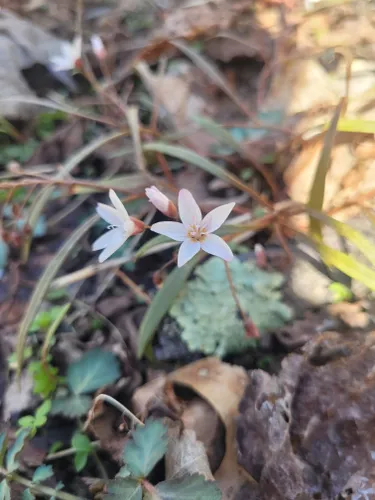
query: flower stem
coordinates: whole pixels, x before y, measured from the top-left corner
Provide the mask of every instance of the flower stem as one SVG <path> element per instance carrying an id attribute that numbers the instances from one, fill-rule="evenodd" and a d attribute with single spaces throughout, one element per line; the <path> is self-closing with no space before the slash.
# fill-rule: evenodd
<path id="1" fill-rule="evenodd" d="M 248 319 L 248 317 L 244 311 L 240 303 L 236 290 L 233 280 L 231 271 L 229 265 L 227 261 L 224 261 L 226 273 L 231 292 L 235 303 L 238 310 L 239 310 L 244 326 L 246 332 L 246 327 Z"/>

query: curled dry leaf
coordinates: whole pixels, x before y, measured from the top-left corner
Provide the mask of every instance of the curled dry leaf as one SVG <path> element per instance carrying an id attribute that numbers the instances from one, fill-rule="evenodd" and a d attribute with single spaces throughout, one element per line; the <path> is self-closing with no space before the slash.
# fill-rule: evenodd
<path id="1" fill-rule="evenodd" d="M 211 357 L 200 360 L 173 372 L 169 377 L 169 381 L 189 388 L 193 390 L 213 407 L 224 424 L 226 432 L 225 445 L 225 455 L 219 467 L 214 476 L 222 491 L 224 500 L 230 500 L 234 498 L 236 493 L 247 480 L 237 463 L 237 458 L 235 444 L 235 418 L 238 413 L 238 405 L 243 395 L 247 380 L 247 375 L 243 368 L 224 363 L 216 358 Z"/>

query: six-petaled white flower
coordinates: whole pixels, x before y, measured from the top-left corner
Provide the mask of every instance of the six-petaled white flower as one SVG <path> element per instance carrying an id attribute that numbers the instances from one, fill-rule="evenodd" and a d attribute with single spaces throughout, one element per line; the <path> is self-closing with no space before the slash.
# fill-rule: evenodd
<path id="1" fill-rule="evenodd" d="M 161 212 L 167 216 L 171 218 L 177 218 L 177 210 L 173 202 L 156 187 L 152 186 L 145 189 L 146 195 L 151 203 Z"/>
<path id="2" fill-rule="evenodd" d="M 110 224 L 108 228 L 110 230 L 102 235 L 92 244 L 92 251 L 103 250 L 100 254 L 98 259 L 101 264 L 103 262 L 108 258 L 122 246 L 129 236 L 136 234 L 143 231 L 145 226 L 143 222 L 130 216 L 122 203 L 112 188 L 109 192 L 109 196 L 112 203 L 113 207 L 100 203 L 97 204 L 96 210 L 100 217 Z"/>
<path id="3" fill-rule="evenodd" d="M 199 207 L 192 195 L 187 189 L 183 189 L 179 192 L 178 203 L 179 215 L 182 223 L 170 221 L 154 223 L 151 227 L 152 231 L 182 242 L 178 255 L 178 259 L 177 266 L 181 267 L 202 249 L 208 253 L 221 258 L 226 261 L 230 261 L 233 257 L 233 253 L 225 241 L 217 235 L 213 234 L 225 221 L 234 207 L 235 203 L 229 203 L 218 207 L 210 212 L 203 218 Z"/>
<path id="4" fill-rule="evenodd" d="M 55 72 L 65 71 L 69 71 L 75 68 L 78 64 L 81 58 L 82 46 L 82 38 L 77 35 L 71 43 L 66 41 L 62 42 L 61 47 L 60 54 L 55 55 L 51 57 L 49 61 L 51 69 Z"/>

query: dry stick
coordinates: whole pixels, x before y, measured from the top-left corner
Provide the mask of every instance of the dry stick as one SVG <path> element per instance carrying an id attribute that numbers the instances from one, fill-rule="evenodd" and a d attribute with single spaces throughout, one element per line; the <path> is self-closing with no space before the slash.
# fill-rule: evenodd
<path id="1" fill-rule="evenodd" d="M 41 179 L 31 179 L 26 179 L 18 181 L 0 182 L 0 189 L 13 189 L 19 187 L 41 185 L 59 185 L 71 187 L 80 186 L 85 187 L 94 188 L 101 191 L 108 191 L 110 188 L 110 186 L 104 186 L 96 183 L 92 181 L 88 181 L 55 179 L 51 179 L 51 180 L 43 178 Z M 128 194 L 131 192 L 129 190 L 116 186 L 115 190 L 123 194 Z"/>
<path id="2" fill-rule="evenodd" d="M 152 303 L 151 302 L 151 298 L 130 278 L 122 271 L 117 269 L 116 276 L 122 280 L 124 284 L 128 286 L 134 293 L 137 296 L 148 304 Z"/>

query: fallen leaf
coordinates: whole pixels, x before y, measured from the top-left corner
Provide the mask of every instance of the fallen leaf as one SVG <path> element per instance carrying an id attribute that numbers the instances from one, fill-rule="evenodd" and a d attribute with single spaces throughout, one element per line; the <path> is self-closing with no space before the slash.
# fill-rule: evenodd
<path id="1" fill-rule="evenodd" d="M 235 418 L 238 414 L 238 405 L 243 395 L 247 380 L 247 375 L 243 368 L 225 363 L 216 358 L 211 357 L 203 359 L 177 370 L 169 375 L 169 381 L 178 384 L 188 387 L 193 390 L 213 407 L 225 425 L 226 433 L 225 443 L 226 449 L 224 458 L 214 476 L 220 487 L 223 495 L 223 500 L 230 500 L 234 498 L 236 493 L 248 479 L 241 471 L 237 461 L 237 454 L 235 444 L 235 437 L 236 431 Z"/>

